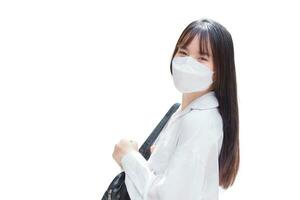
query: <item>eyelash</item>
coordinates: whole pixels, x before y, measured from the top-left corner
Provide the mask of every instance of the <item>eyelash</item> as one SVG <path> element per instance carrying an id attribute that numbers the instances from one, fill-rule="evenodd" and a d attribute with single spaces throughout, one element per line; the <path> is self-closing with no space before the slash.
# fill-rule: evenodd
<path id="1" fill-rule="evenodd" d="M 179 51 L 180 55 L 181 54 L 187 55 L 185 52 Z M 208 60 L 202 57 L 203 60 L 207 61 Z M 200 59 L 201 59 L 201 58 L 200 57 Z"/>

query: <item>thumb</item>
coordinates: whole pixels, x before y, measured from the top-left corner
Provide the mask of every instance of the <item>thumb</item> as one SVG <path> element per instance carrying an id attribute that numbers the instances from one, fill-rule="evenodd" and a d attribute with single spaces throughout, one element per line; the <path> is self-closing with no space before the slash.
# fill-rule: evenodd
<path id="1" fill-rule="evenodd" d="M 132 144 L 134 148 L 134 149 L 138 150 L 138 142 L 137 141 L 133 141 Z"/>

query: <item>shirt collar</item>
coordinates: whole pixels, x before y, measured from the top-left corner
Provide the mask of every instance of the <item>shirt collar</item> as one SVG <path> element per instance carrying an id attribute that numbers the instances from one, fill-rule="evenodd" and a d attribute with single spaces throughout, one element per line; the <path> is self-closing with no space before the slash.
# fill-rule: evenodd
<path id="1" fill-rule="evenodd" d="M 188 104 L 184 109 L 185 110 L 181 110 L 182 106 L 181 104 L 180 106 L 174 114 L 173 114 L 175 118 L 179 117 L 185 114 L 194 109 L 199 110 L 203 110 L 208 109 L 215 108 L 219 106 L 218 99 L 217 99 L 214 91 L 210 91 L 206 93 L 205 94 L 198 97 Z"/>

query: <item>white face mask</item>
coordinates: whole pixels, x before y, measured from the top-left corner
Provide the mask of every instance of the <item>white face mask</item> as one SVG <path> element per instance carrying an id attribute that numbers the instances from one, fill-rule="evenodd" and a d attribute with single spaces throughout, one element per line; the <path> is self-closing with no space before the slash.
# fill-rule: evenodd
<path id="1" fill-rule="evenodd" d="M 206 89 L 210 86 L 213 81 L 212 76 L 214 72 L 207 66 L 197 61 L 197 60 L 190 56 L 185 56 L 181 57 L 174 57 L 172 61 L 172 71 L 174 84 L 177 89 L 178 90 L 183 93 L 189 93 L 193 92 L 202 91 Z"/>

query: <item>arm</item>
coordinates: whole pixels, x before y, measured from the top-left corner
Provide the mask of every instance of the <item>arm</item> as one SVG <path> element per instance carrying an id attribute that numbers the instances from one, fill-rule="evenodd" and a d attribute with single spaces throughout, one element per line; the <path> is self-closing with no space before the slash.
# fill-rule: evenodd
<path id="1" fill-rule="evenodd" d="M 211 168 L 215 170 L 217 169 L 218 156 L 217 143 L 214 137 L 210 137 L 209 134 L 213 135 L 211 128 L 208 134 L 199 133 L 190 135 L 190 137 L 184 141 L 180 141 L 180 142 L 171 158 L 167 167 L 163 174 L 156 175 L 150 168 L 146 159 L 137 151 L 130 151 L 122 158 L 121 162 L 126 173 L 134 183 L 137 189 L 144 199 L 168 200 L 170 199 L 175 200 L 180 199 L 191 200 L 204 195 L 202 190 L 205 186 L 206 175 L 210 176 Z"/>

